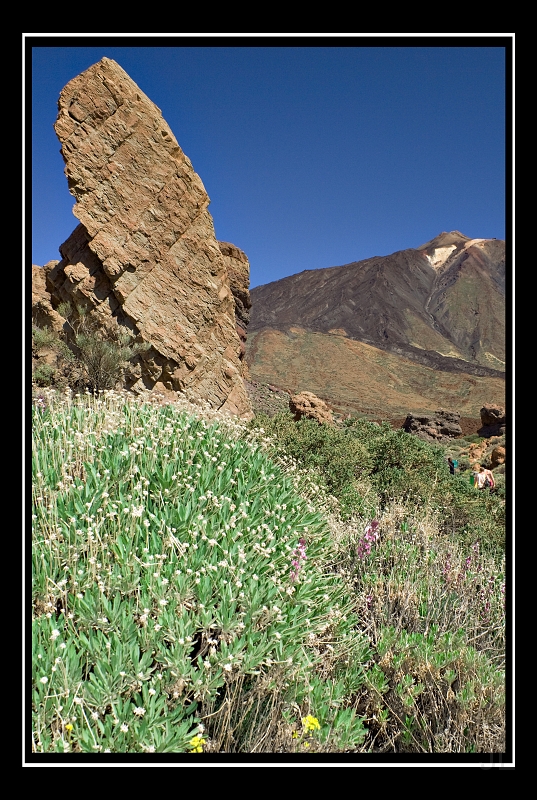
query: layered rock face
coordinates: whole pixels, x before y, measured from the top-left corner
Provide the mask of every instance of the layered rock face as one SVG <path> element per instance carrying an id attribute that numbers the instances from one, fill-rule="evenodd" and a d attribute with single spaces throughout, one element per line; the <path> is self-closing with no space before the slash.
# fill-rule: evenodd
<path id="1" fill-rule="evenodd" d="M 240 356 L 242 364 L 242 375 L 245 380 L 249 380 L 248 368 L 245 360 L 247 335 L 247 330 L 250 319 L 251 302 L 249 288 L 249 263 L 246 254 L 241 250 L 231 243 L 219 241 L 219 246 L 224 258 L 228 274 L 230 286 L 233 295 L 235 306 L 235 315 L 236 331 L 241 343 Z"/>
<path id="2" fill-rule="evenodd" d="M 48 328 L 58 333 L 62 330 L 65 321 L 58 312 L 53 309 L 50 295 L 46 287 L 46 270 L 37 265 L 32 265 L 32 319 L 39 327 Z M 51 262 L 54 265 L 58 262 Z"/>
<path id="3" fill-rule="evenodd" d="M 55 129 L 60 141 L 70 190 L 77 201 L 73 211 L 81 223 L 60 249 L 62 260 L 45 266 L 46 284 L 53 310 L 64 299 L 84 306 L 105 330 L 111 325 L 124 326 L 141 342 L 150 342 L 151 348 L 140 355 L 133 390 L 160 386 L 248 419 L 253 414 L 244 384 L 245 364 L 243 360 L 249 298 L 249 263 L 244 253 L 234 246 L 216 241 L 212 218 L 208 211 L 209 198 L 201 181 L 158 109 L 115 61 L 105 58 L 69 82 L 60 95 Z"/>

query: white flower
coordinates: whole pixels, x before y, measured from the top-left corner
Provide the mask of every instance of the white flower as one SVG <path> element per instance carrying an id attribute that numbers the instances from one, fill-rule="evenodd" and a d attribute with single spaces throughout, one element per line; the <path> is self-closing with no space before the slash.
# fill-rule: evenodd
<path id="1" fill-rule="evenodd" d="M 95 711 L 91 713 L 91 718 L 94 720 L 98 720 L 99 718 L 99 713 L 96 711 Z"/>
<path id="2" fill-rule="evenodd" d="M 125 733 L 128 732 L 128 725 L 125 723 L 123 723 L 120 728 L 121 731 Z"/>
<path id="3" fill-rule="evenodd" d="M 44 676 L 40 678 L 40 682 L 43 684 L 46 684 L 48 681 L 48 677 L 46 676 Z"/>
<path id="4" fill-rule="evenodd" d="M 135 709 L 134 707 L 133 713 L 137 716 L 142 717 L 145 715 L 146 711 L 144 708 L 140 707 L 136 707 Z"/>
<path id="5" fill-rule="evenodd" d="M 54 629 L 51 634 L 50 639 L 53 641 L 60 636 L 60 631 L 56 629 Z"/>
<path id="6" fill-rule="evenodd" d="M 223 666 L 223 669 L 227 671 L 231 671 L 232 669 L 232 665 L 228 663 Z"/>

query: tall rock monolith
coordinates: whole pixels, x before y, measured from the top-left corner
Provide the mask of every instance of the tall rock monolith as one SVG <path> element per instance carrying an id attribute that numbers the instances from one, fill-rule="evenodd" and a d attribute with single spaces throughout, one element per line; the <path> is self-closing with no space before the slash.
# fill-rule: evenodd
<path id="1" fill-rule="evenodd" d="M 216 238 L 206 190 L 158 108 L 115 61 L 105 58 L 70 81 L 60 94 L 55 130 L 59 138 L 69 189 L 77 201 L 72 211 L 81 223 L 59 250 L 63 260 L 45 265 L 46 283 L 54 308 L 66 300 L 85 309 L 105 329 L 114 324 L 126 327 L 138 341 L 151 344 L 140 356 L 132 387 L 135 391 L 162 385 L 191 399 L 207 401 L 212 406 L 248 419 L 253 414 L 243 380 L 245 372 L 244 347 L 236 315 L 237 301 L 231 289 L 229 269 L 230 254 Z M 247 257 L 236 247 L 241 267 L 243 288 L 248 295 L 249 269 Z M 240 321 L 241 332 L 245 335 L 244 321 Z"/>

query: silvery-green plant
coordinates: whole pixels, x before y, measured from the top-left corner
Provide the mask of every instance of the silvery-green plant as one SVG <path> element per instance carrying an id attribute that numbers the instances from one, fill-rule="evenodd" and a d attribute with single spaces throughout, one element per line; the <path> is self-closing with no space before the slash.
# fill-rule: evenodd
<path id="1" fill-rule="evenodd" d="M 236 423 L 223 418 L 211 420 L 173 405 L 144 404 L 109 391 L 98 396 L 66 394 L 33 406 L 33 577 L 32 665 L 33 673 L 33 744 L 35 751 L 191 752 L 193 738 L 211 730 L 205 748 L 253 749 L 267 734 L 267 720 L 276 728 L 300 692 L 302 714 L 312 711 L 310 694 L 324 684 L 327 699 L 318 712 L 332 735 L 329 746 L 339 749 L 338 730 L 345 731 L 341 746 L 363 739 L 362 721 L 353 709 L 345 710 L 341 687 L 337 703 L 330 680 L 318 676 L 328 646 L 332 668 L 350 657 L 360 638 L 350 606 L 342 602 L 338 578 L 330 570 L 330 532 L 323 518 L 296 494 L 290 482 Z M 302 546 L 309 554 L 294 578 L 289 577 L 294 553 Z M 244 715 L 244 701 L 253 700 L 250 714 Z M 230 739 L 229 727 L 241 729 Z"/>

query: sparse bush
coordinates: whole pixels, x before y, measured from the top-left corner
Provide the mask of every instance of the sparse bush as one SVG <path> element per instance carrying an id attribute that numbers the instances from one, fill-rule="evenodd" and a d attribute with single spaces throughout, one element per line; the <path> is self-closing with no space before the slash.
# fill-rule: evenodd
<path id="1" fill-rule="evenodd" d="M 42 328 L 34 324 L 32 327 L 32 347 L 33 351 L 36 351 L 43 347 L 48 347 L 55 348 L 59 347 L 60 337 L 56 332 L 48 328 Z"/>
<path id="2" fill-rule="evenodd" d="M 89 316 L 83 307 L 77 305 L 73 311 L 67 305 L 62 305 L 62 313 L 68 320 L 73 332 L 71 343 L 82 369 L 82 382 L 92 393 L 121 387 L 127 362 L 142 351 L 148 349 L 150 345 L 134 342 L 131 334 L 117 325 L 105 330 L 101 328 L 95 318 Z"/>
<path id="3" fill-rule="evenodd" d="M 68 303 L 62 303 L 57 311 L 69 322 L 70 333 L 58 334 L 48 329 L 43 329 L 34 325 L 32 329 L 32 341 L 34 352 L 45 346 L 54 351 L 56 358 L 56 366 L 35 364 L 33 371 L 33 379 L 38 386 L 51 386 L 96 392 L 121 387 L 127 364 L 131 359 L 144 350 L 148 349 L 149 345 L 134 342 L 131 333 L 122 330 L 118 325 L 104 332 L 95 320 L 89 317 L 84 307 L 77 306 L 73 309 Z"/>

